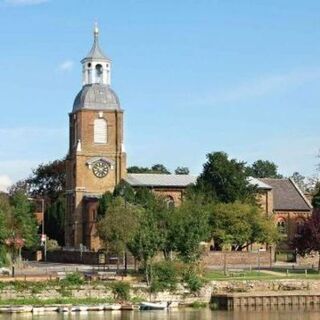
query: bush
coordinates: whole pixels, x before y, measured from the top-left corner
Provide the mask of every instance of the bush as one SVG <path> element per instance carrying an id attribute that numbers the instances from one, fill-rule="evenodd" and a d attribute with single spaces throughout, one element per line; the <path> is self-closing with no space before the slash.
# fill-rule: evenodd
<path id="1" fill-rule="evenodd" d="M 79 272 L 75 272 L 67 275 L 65 279 L 62 280 L 63 284 L 66 285 L 80 285 L 84 284 L 84 280 L 82 276 Z"/>
<path id="2" fill-rule="evenodd" d="M 178 281 L 178 274 L 177 267 L 175 263 L 176 262 L 168 261 L 161 261 L 163 262 L 159 262 L 152 265 L 150 273 L 151 284 L 151 288 L 150 288 L 152 292 L 158 292 L 166 290 L 174 291 L 176 288 Z"/>
<path id="3" fill-rule="evenodd" d="M 117 282 L 112 283 L 111 287 L 113 295 L 114 295 L 114 299 L 119 300 L 126 301 L 130 299 L 130 284 L 125 282 L 119 281 Z"/>
<path id="4" fill-rule="evenodd" d="M 204 280 L 194 272 L 189 272 L 185 275 L 184 279 L 190 292 L 194 293 L 198 293 L 203 286 L 204 284 Z"/>

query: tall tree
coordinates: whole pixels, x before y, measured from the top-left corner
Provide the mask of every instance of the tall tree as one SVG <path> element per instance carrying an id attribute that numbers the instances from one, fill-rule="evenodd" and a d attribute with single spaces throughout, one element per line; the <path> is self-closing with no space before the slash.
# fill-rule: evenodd
<path id="1" fill-rule="evenodd" d="M 38 229 L 37 224 L 34 213 L 34 210 L 31 204 L 26 195 L 22 192 L 18 192 L 10 198 L 10 202 L 12 207 L 12 211 L 11 215 L 9 219 L 9 226 L 10 236 L 18 238 L 24 239 L 24 243 L 26 248 L 32 248 L 38 244 Z"/>
<path id="2" fill-rule="evenodd" d="M 180 207 L 175 209 L 170 218 L 171 222 L 169 234 L 170 235 L 169 239 L 184 262 L 195 262 L 200 256 L 200 241 L 206 241 L 210 238 L 209 219 L 209 215 L 208 206 L 204 206 L 194 201 L 190 201 L 186 200 Z"/>
<path id="3" fill-rule="evenodd" d="M 256 202 L 255 194 L 257 189 L 248 182 L 248 174 L 245 168 L 245 162 L 239 162 L 235 159 L 229 159 L 227 154 L 223 152 L 215 152 L 213 153 L 207 154 L 207 161 L 203 166 L 203 170 L 197 180 L 196 188 L 213 199 L 218 201 L 227 203 L 237 201 L 235 200 Z"/>
<path id="4" fill-rule="evenodd" d="M 291 178 L 300 189 L 303 192 L 305 192 L 307 188 L 307 185 L 305 181 L 306 178 L 298 172 L 294 172 L 290 178 Z"/>
<path id="5" fill-rule="evenodd" d="M 266 160 L 256 160 L 252 165 L 247 167 L 247 172 L 250 176 L 258 178 L 282 178 L 282 175 L 279 174 L 277 165 L 273 162 Z"/>
<path id="6" fill-rule="evenodd" d="M 120 255 L 126 250 L 128 245 L 132 240 L 139 227 L 139 222 L 142 209 L 129 203 L 127 203 L 120 197 L 115 197 L 109 204 L 106 212 L 104 216 L 100 220 L 97 225 L 98 233 L 100 237 L 103 241 L 105 245 L 107 250 L 113 253 Z"/>
<path id="7" fill-rule="evenodd" d="M 6 260 L 6 250 L 5 241 L 8 236 L 9 236 L 8 229 L 8 217 L 10 217 L 12 213 L 12 209 L 10 205 L 8 196 L 4 193 L 0 193 L 0 267 L 4 265 L 7 261 Z"/>
<path id="8" fill-rule="evenodd" d="M 278 240 L 278 233 L 273 220 L 262 213 L 260 207 L 253 205 L 237 202 L 233 203 L 223 203 L 213 204 L 211 208 L 210 219 L 210 226 L 212 235 L 216 249 L 222 249 L 225 245 L 232 247 L 233 250 L 242 250 L 250 245 L 254 243 L 273 243 Z"/>
<path id="9" fill-rule="evenodd" d="M 175 174 L 178 175 L 188 175 L 190 173 L 189 168 L 185 167 L 177 167 L 175 170 Z"/>

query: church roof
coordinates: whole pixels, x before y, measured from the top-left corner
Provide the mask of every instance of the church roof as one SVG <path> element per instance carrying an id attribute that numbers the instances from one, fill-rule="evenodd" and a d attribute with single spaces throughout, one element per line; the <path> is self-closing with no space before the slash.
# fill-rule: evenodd
<path id="1" fill-rule="evenodd" d="M 312 208 L 312 206 L 295 183 L 290 179 L 280 179 L 262 178 L 258 180 L 271 186 L 273 191 L 273 195 L 274 209 L 277 210 L 283 210 L 304 211 L 308 210 L 309 212 Z"/>
<path id="2" fill-rule="evenodd" d="M 127 177 L 125 179 L 131 186 L 136 187 L 175 187 L 184 188 L 191 184 L 196 182 L 197 177 L 193 175 L 186 175 L 164 174 L 127 174 Z"/>
<path id="3" fill-rule="evenodd" d="M 93 83 L 95 84 L 88 84 L 82 87 L 82 88 L 75 98 L 73 106 L 73 113 L 81 109 L 100 110 L 121 110 L 120 103 L 119 99 L 115 92 L 111 89 L 109 85 L 101 84 Z"/>

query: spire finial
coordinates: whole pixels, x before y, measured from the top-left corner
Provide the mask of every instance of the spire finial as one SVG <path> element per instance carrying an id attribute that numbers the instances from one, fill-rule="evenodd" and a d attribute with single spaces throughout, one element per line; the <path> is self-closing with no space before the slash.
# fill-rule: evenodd
<path id="1" fill-rule="evenodd" d="M 95 39 L 98 38 L 99 32 L 98 24 L 96 21 L 94 24 L 94 37 Z"/>

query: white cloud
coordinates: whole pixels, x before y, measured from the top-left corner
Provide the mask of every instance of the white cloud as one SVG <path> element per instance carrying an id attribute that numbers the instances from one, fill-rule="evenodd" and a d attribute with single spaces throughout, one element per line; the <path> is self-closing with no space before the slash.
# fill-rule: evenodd
<path id="1" fill-rule="evenodd" d="M 288 73 L 281 74 L 265 75 L 242 83 L 237 86 L 218 92 L 213 92 L 202 100 L 203 103 L 212 103 L 235 102 L 262 97 L 285 91 L 299 86 L 311 81 L 318 80 L 320 79 L 320 68 L 314 68 L 288 72 Z"/>
<path id="2" fill-rule="evenodd" d="M 71 71 L 74 65 L 74 61 L 70 60 L 67 60 L 63 62 L 59 65 L 59 70 L 65 72 Z"/>
<path id="3" fill-rule="evenodd" d="M 6 192 L 8 189 L 12 184 L 13 183 L 11 179 L 8 175 L 0 175 L 0 191 L 2 191 Z"/>
<path id="4" fill-rule="evenodd" d="M 8 5 L 15 6 L 28 6 L 37 5 L 48 2 L 50 0 L 4 0 L 4 3 Z"/>

